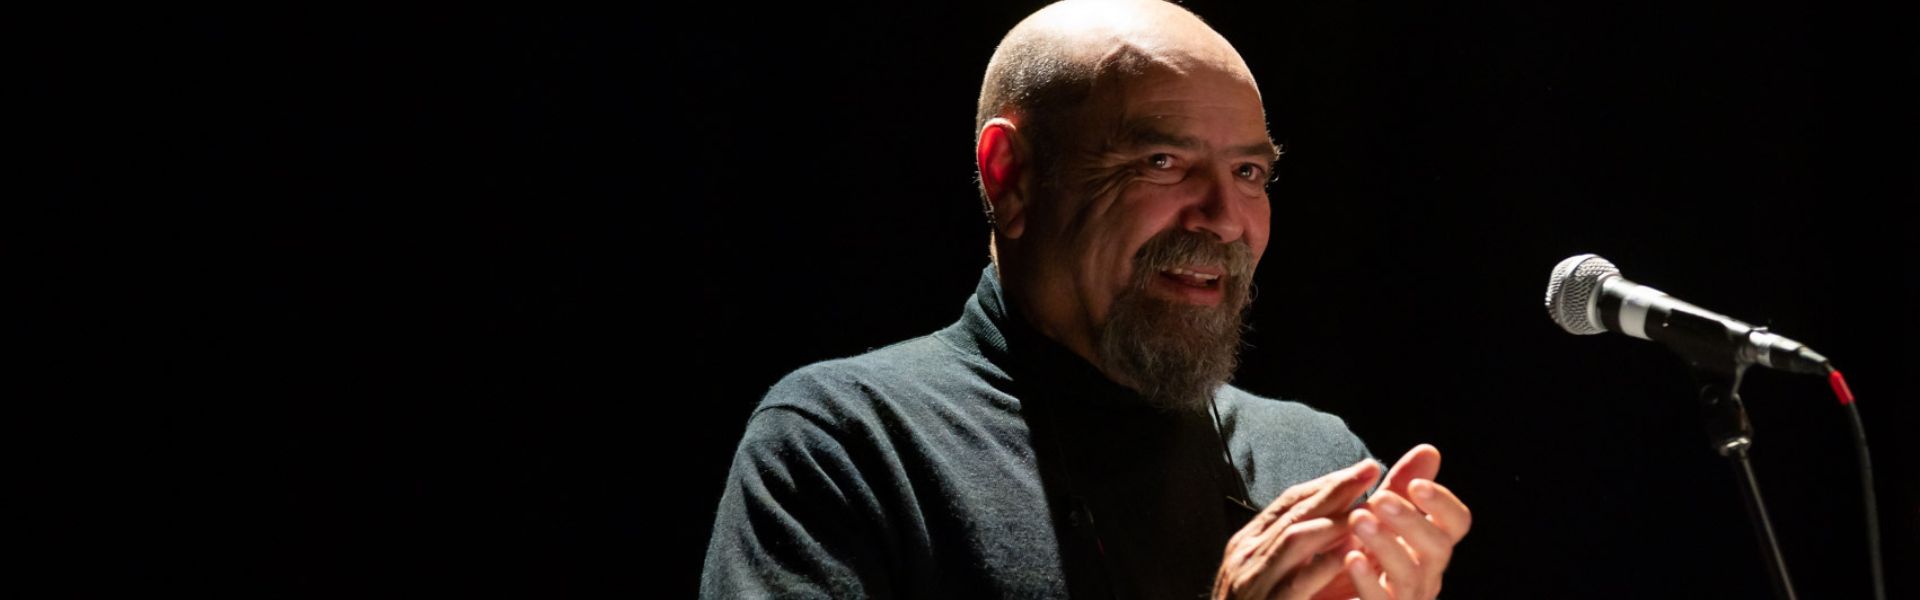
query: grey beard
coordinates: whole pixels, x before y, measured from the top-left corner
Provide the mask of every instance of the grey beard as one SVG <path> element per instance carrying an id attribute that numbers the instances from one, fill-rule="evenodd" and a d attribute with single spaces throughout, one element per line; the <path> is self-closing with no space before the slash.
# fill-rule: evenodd
<path id="1" fill-rule="evenodd" d="M 1203 411 L 1217 389 L 1230 380 L 1237 366 L 1245 315 L 1251 302 L 1252 251 L 1244 243 L 1220 244 L 1204 234 L 1174 229 L 1148 242 L 1134 259 L 1133 282 L 1115 301 L 1106 324 L 1100 330 L 1097 348 L 1105 368 L 1135 390 L 1150 404 L 1169 411 Z M 1214 306 L 1197 306 L 1171 302 L 1148 295 L 1147 290 L 1162 269 L 1194 262 L 1221 264 L 1225 269 L 1223 302 Z"/>

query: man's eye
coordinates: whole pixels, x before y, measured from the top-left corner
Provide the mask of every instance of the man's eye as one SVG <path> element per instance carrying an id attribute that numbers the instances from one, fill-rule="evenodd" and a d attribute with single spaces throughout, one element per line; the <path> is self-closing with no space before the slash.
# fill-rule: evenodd
<path id="1" fill-rule="evenodd" d="M 1236 170 L 1236 176 L 1249 181 L 1262 181 L 1264 178 L 1264 169 L 1260 166 L 1249 163 L 1240 165 Z"/>
<path id="2" fill-rule="evenodd" d="M 1149 159 L 1148 164 L 1155 169 L 1171 169 L 1174 165 L 1174 156 L 1165 153 L 1153 154 Z"/>

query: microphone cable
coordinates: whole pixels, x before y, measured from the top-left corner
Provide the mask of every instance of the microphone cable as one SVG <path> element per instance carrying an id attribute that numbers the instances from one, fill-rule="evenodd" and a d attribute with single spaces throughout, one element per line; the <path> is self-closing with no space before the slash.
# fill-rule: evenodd
<path id="1" fill-rule="evenodd" d="M 1863 424 L 1854 397 L 1841 372 L 1829 366 L 1828 381 L 1839 403 L 1847 410 L 1860 467 L 1867 533 L 1868 549 L 1875 600 L 1886 600 L 1876 499 L 1870 457 Z"/>

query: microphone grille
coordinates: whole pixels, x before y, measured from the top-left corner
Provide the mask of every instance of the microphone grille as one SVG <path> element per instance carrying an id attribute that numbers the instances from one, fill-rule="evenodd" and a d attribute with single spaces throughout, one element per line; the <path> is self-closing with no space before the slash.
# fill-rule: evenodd
<path id="1" fill-rule="evenodd" d="M 1572 334 L 1581 335 L 1597 334 L 1607 331 L 1593 308 L 1603 277 L 1610 275 L 1619 275 L 1619 269 L 1609 261 L 1594 254 L 1581 254 L 1564 259 L 1552 270 L 1545 298 L 1546 310 L 1553 321 Z"/>

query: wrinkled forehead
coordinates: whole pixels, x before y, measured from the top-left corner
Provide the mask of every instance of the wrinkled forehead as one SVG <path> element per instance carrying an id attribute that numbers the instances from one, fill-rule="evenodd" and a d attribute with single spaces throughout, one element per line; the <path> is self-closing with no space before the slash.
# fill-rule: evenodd
<path id="1" fill-rule="evenodd" d="M 1112 98 L 1192 97 L 1209 99 L 1218 103 L 1237 102 L 1256 107 L 1262 102 L 1257 86 L 1245 71 L 1216 63 L 1176 60 L 1154 60 L 1137 62 L 1100 71 L 1091 82 L 1090 96 Z"/>
<path id="2" fill-rule="evenodd" d="M 1095 81 L 1109 84 L 1150 77 L 1220 74 L 1241 80 L 1250 87 L 1257 88 L 1250 71 L 1241 56 L 1227 41 L 1205 25 L 1194 21 L 1187 27 L 1171 27 L 1151 29 L 1116 29 L 1096 27 L 1061 32 L 1068 38 L 1061 48 L 1068 55 L 1061 58 L 1087 67 L 1094 75 Z"/>
<path id="3" fill-rule="evenodd" d="M 1240 55 L 1225 39 L 1197 19 L 1177 19 L 1153 28 L 1111 29 L 1092 27 L 1075 31 L 1071 52 L 1091 73 L 1083 116 L 1098 119 L 1136 115 L 1138 111 L 1176 106 L 1187 109 L 1204 105 L 1208 111 L 1225 111 L 1224 119 L 1249 121 L 1248 126 L 1265 132 L 1265 118 L 1257 85 Z"/>
<path id="4" fill-rule="evenodd" d="M 1255 85 L 1240 72 L 1211 65 L 1151 63 L 1137 70 L 1117 70 L 1105 73 L 1096 79 L 1080 111 L 1080 124 L 1105 130 L 1108 135 L 1122 133 L 1111 129 L 1132 130 L 1145 127 L 1161 130 L 1203 128 L 1225 137 L 1266 138 L 1266 120 L 1261 98 Z"/>

